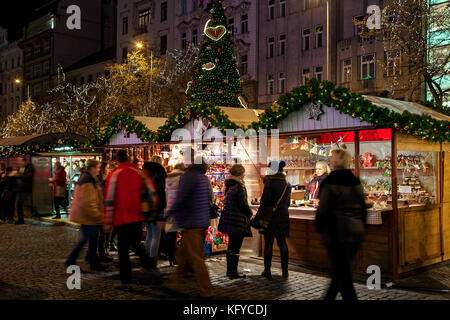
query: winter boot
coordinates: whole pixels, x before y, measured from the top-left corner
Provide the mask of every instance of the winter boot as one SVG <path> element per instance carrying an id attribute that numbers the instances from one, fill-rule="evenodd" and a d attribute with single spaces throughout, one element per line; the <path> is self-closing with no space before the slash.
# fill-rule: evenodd
<path id="1" fill-rule="evenodd" d="M 238 273 L 238 270 L 239 254 L 231 254 L 230 252 L 230 263 L 231 273 L 228 275 L 230 279 L 234 279 L 243 278 L 247 277 L 244 274 Z"/>
<path id="2" fill-rule="evenodd" d="M 226 255 L 227 269 L 226 276 L 229 277 L 231 276 L 231 256 L 230 251 L 227 251 Z"/>
<path id="3" fill-rule="evenodd" d="M 261 274 L 262 276 L 267 278 L 271 278 L 271 271 L 272 253 L 272 248 L 265 247 L 264 250 L 264 270 L 262 274 Z"/>
<path id="4" fill-rule="evenodd" d="M 288 278 L 288 257 L 287 253 L 283 255 L 282 255 L 281 259 L 282 275 L 283 278 Z"/>

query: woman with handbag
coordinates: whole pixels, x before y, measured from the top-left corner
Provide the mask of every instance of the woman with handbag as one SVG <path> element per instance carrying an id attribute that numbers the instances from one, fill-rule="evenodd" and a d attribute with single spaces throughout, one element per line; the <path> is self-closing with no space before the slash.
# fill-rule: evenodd
<path id="1" fill-rule="evenodd" d="M 269 173 L 264 179 L 264 188 L 260 203 L 261 208 L 269 208 L 274 211 L 267 228 L 261 232 L 264 236 L 264 271 L 261 276 L 271 278 L 271 272 L 272 250 L 275 237 L 280 250 L 281 258 L 282 274 L 283 278 L 288 278 L 288 249 L 286 239 L 289 235 L 290 223 L 288 208 L 289 209 L 291 193 L 291 186 L 286 180 L 286 176 L 283 170 L 286 164 L 284 161 L 271 161 L 269 165 Z"/>
<path id="2" fill-rule="evenodd" d="M 248 204 L 247 195 L 247 191 L 244 184 L 245 169 L 241 164 L 236 164 L 230 169 L 230 173 L 225 182 L 225 193 L 224 208 L 219 223 L 218 230 L 223 233 L 228 235 L 229 239 L 227 254 L 227 275 L 230 279 L 243 278 L 246 276 L 238 273 L 238 265 L 241 247 L 245 237 L 252 237 L 250 226 L 250 219 L 253 214 Z"/>
<path id="3" fill-rule="evenodd" d="M 60 211 L 60 207 L 63 203 L 66 196 L 66 173 L 63 167 L 58 160 L 55 164 L 55 173 L 54 177 L 50 180 L 53 187 L 53 194 L 54 204 L 56 215 L 53 219 L 61 219 Z"/>

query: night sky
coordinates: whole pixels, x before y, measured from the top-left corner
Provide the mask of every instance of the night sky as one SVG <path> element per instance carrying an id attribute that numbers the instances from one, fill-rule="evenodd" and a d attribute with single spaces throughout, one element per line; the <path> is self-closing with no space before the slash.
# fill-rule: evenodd
<path id="1" fill-rule="evenodd" d="M 35 10 L 49 3 L 54 2 L 54 0 L 13 0 L 11 1 L 2 1 L 2 7 L 0 10 L 0 25 L 4 27 L 9 28 L 9 41 L 11 42 L 18 39 L 22 36 L 22 29 L 24 25 L 35 17 L 40 14 Z M 73 2 L 76 3 L 76 0 Z"/>

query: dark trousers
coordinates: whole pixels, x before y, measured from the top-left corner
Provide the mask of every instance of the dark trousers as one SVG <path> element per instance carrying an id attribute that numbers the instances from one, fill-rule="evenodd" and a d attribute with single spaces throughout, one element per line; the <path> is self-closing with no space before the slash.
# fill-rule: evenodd
<path id="1" fill-rule="evenodd" d="M 100 231 L 98 242 L 98 253 L 100 258 L 106 257 L 109 249 L 109 245 L 107 248 L 108 243 L 109 243 L 108 239 L 110 238 L 110 233 L 106 233 L 102 230 Z"/>
<path id="2" fill-rule="evenodd" d="M 325 300 L 334 300 L 336 297 L 338 292 L 341 292 L 343 300 L 357 300 L 356 292 L 354 288 L 352 279 L 351 262 L 359 247 L 360 243 L 330 243 L 326 245 L 332 268 L 332 272 L 331 276 L 332 278 L 330 286 L 325 297 Z"/>
<path id="3" fill-rule="evenodd" d="M 27 199 L 28 193 L 26 192 L 19 192 L 17 195 L 17 208 L 18 222 L 24 222 L 24 205 Z"/>
<path id="4" fill-rule="evenodd" d="M 149 260 L 146 254 L 145 249 L 141 242 L 142 232 L 142 222 L 138 222 L 132 223 L 125 224 L 115 227 L 117 230 L 119 263 L 121 280 L 123 284 L 130 284 L 132 276 L 131 273 L 131 264 L 129 256 L 129 249 L 132 248 L 136 255 L 140 257 L 142 266 L 146 269 L 149 265 Z"/>
<path id="5" fill-rule="evenodd" d="M 66 264 L 71 265 L 76 265 L 76 260 L 80 252 L 83 248 L 86 243 L 89 243 L 87 260 L 90 265 L 94 266 L 99 263 L 98 259 L 97 252 L 98 237 L 102 226 L 92 226 L 82 225 L 80 229 L 81 233 L 80 240 L 66 260 Z"/>
<path id="6" fill-rule="evenodd" d="M 12 220 L 13 220 L 14 216 L 15 206 L 15 201 L 13 200 L 3 200 L 2 205 L 3 215 L 3 219 Z"/>
<path id="7" fill-rule="evenodd" d="M 168 232 L 170 233 L 166 233 L 166 252 L 170 262 L 175 262 L 176 242 L 177 236 L 177 232 Z"/>
<path id="8" fill-rule="evenodd" d="M 54 205 L 56 213 L 57 216 L 60 217 L 60 206 L 64 205 L 63 204 L 64 198 L 59 197 L 55 197 L 54 200 Z"/>
<path id="9" fill-rule="evenodd" d="M 241 248 L 243 243 L 244 237 L 240 236 L 235 236 L 229 235 L 229 239 L 228 248 L 229 253 L 236 255 L 238 255 L 240 254 L 240 250 Z"/>
<path id="10" fill-rule="evenodd" d="M 264 235 L 265 246 L 264 247 L 264 261 L 265 271 L 270 272 L 271 265 L 274 240 L 274 236 L 270 236 Z M 276 237 L 278 246 L 280 250 L 281 262 L 282 268 L 283 270 L 287 270 L 288 266 L 288 247 L 286 241 L 286 237 Z"/>

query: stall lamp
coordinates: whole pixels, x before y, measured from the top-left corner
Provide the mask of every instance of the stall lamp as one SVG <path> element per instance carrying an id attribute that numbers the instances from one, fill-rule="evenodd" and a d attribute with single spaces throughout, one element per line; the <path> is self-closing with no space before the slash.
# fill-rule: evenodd
<path id="1" fill-rule="evenodd" d="M 64 147 L 60 147 L 52 149 L 55 151 L 64 151 L 73 150 L 73 147 L 65 146 Z"/>

